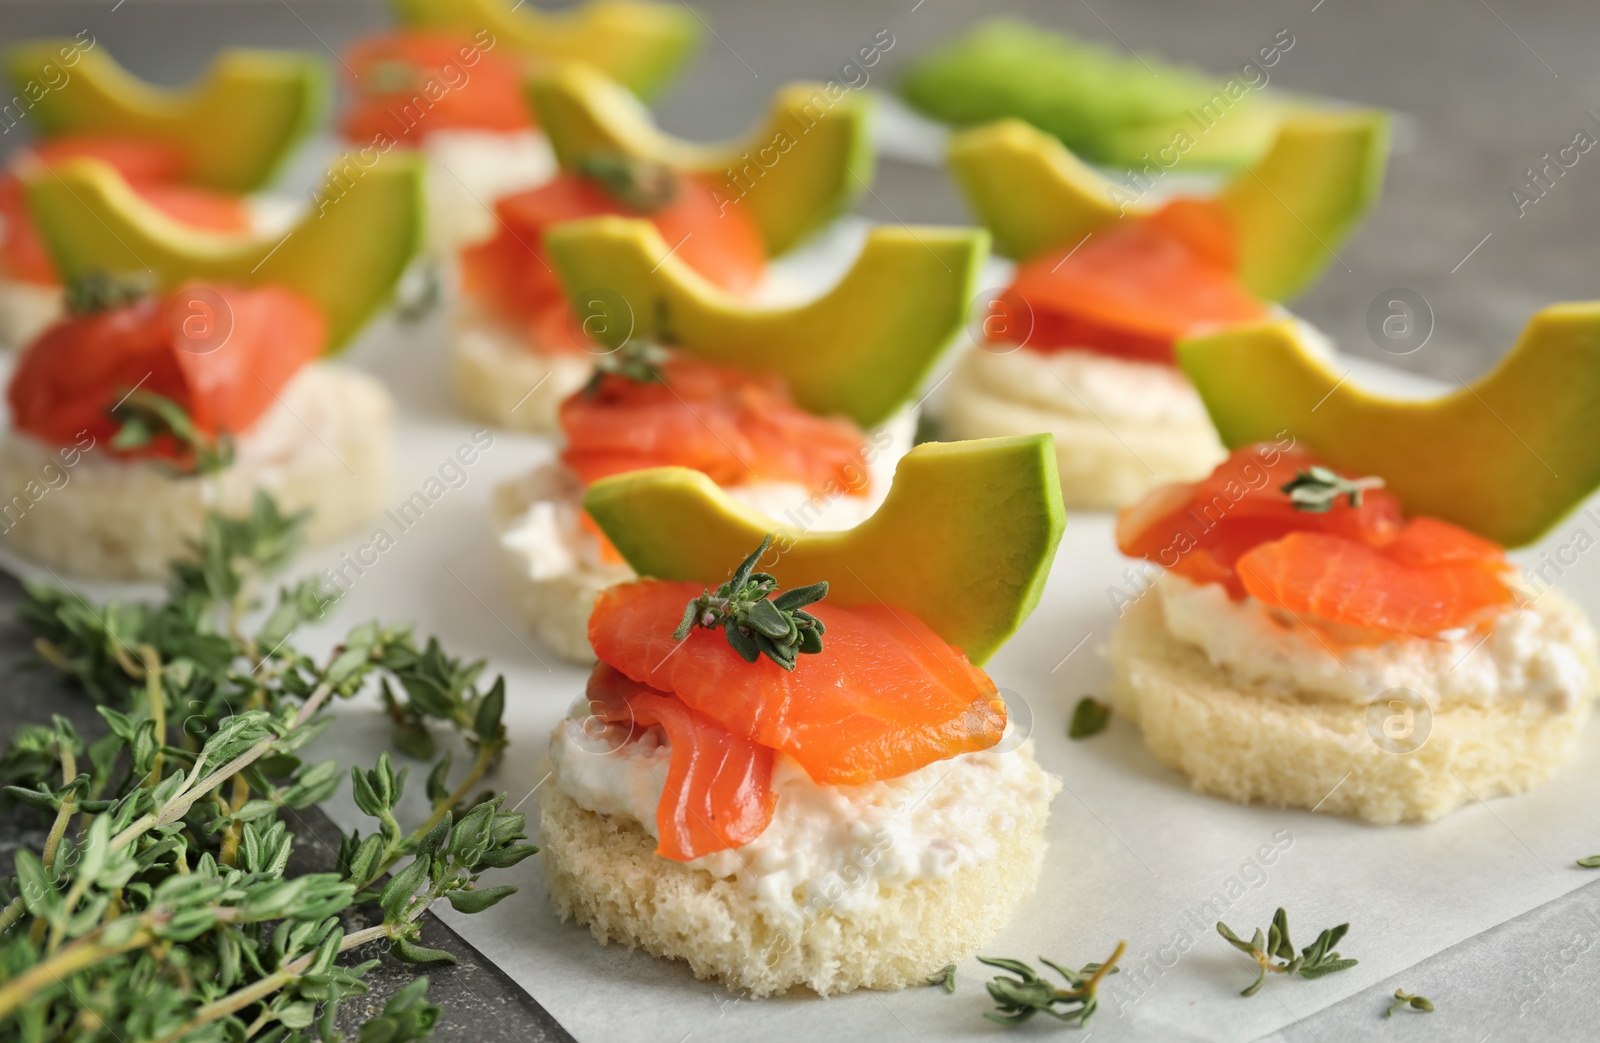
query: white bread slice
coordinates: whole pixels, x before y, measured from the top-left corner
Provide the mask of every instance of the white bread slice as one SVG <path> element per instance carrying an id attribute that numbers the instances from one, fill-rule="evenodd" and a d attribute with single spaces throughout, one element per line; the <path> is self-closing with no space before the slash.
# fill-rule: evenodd
<path id="1" fill-rule="evenodd" d="M 479 314 L 473 305 L 467 303 L 453 324 L 450 347 L 452 379 L 458 401 L 470 415 L 496 428 L 535 433 L 557 433 L 559 407 L 566 398 L 583 387 L 594 373 L 595 357 L 586 353 L 537 353 L 526 345 L 516 329 Z"/>
<path id="2" fill-rule="evenodd" d="M 1495 706 L 1432 705 L 1431 729 L 1422 744 L 1409 752 L 1386 752 L 1370 732 L 1368 706 L 1237 682 L 1196 648 L 1171 636 L 1158 594 L 1153 590 L 1129 607 L 1114 629 L 1109 647 L 1114 676 L 1111 694 L 1117 709 L 1142 728 L 1147 746 L 1158 760 L 1188 776 L 1194 789 L 1238 802 L 1309 808 L 1329 813 L 1353 815 L 1378 823 L 1436 819 L 1475 800 L 1523 792 L 1548 780 L 1573 754 L 1591 713 L 1592 699 L 1582 699 L 1569 711 L 1554 710 L 1543 700 L 1511 700 Z M 1591 676 L 1600 677 L 1593 650 L 1585 650 Z"/>
<path id="3" fill-rule="evenodd" d="M 1160 484 L 1204 478 L 1227 455 L 1216 433 L 1203 414 L 1197 419 L 1129 419 L 1104 410 L 1062 411 L 1011 396 L 991 378 L 982 349 L 971 349 L 955 370 L 945 390 L 940 417 L 945 439 L 958 440 L 1049 432 L 1054 438 L 1064 502 L 1069 509 L 1112 510 L 1131 504 Z"/>
<path id="4" fill-rule="evenodd" d="M 962 868 L 947 877 L 884 888 L 869 913 L 846 918 L 827 910 L 815 911 L 797 937 L 783 931 L 737 882 L 655 855 L 656 841 L 628 817 L 606 817 L 583 808 L 553 784 L 541 789 L 539 842 L 551 901 L 560 918 L 586 924 L 599 941 L 637 947 L 660 957 L 684 960 L 697 978 L 718 980 L 759 997 L 803 987 L 823 996 L 859 989 L 895 989 L 923 984 L 926 978 L 987 944 L 1035 889 L 1042 864 L 1049 796 L 1014 803 L 1016 828 L 1001 838 L 999 857 Z M 1009 755 L 1032 757 L 1026 746 Z"/>
<path id="5" fill-rule="evenodd" d="M 236 463 L 220 475 L 204 478 L 179 475 L 160 462 L 115 460 L 100 446 L 89 449 L 70 467 L 62 467 L 58 451 L 20 432 L 9 432 L 0 444 L 0 488 L 14 493 L 0 504 L 0 547 L 66 574 L 88 579 L 155 580 L 166 577 L 169 561 L 188 554 L 188 541 L 199 536 L 206 516 L 213 508 L 236 514 L 248 513 L 257 487 L 271 493 L 284 513 L 313 509 L 306 536 L 311 544 L 331 540 L 379 512 L 390 487 L 393 403 L 380 381 L 355 369 L 319 362 L 302 370 L 280 393 L 280 399 L 237 444 Z"/>
<path id="6" fill-rule="evenodd" d="M 44 285 L 23 281 L 0 278 L 0 349 L 17 350 L 28 344 L 41 332 L 60 318 L 64 312 L 63 291 L 59 286 Z"/>

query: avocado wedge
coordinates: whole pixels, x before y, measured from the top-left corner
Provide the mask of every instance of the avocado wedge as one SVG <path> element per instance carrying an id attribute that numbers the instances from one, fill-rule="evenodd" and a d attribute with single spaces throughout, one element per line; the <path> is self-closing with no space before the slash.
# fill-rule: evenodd
<path id="1" fill-rule="evenodd" d="M 782 86 L 772 100 L 767 121 L 738 142 L 709 145 L 687 142 L 662 133 L 639 101 L 609 78 L 582 64 L 569 63 L 531 81 L 530 99 L 563 169 L 574 169 L 590 155 L 619 153 L 700 177 L 713 186 L 725 206 L 746 209 L 761 233 L 768 257 L 780 254 L 845 210 L 871 181 L 873 160 L 867 121 L 867 103 L 855 92 L 838 93 L 825 84 L 797 83 Z"/>
<path id="2" fill-rule="evenodd" d="M 392 0 L 391 5 L 400 24 L 414 28 L 453 30 L 469 36 L 487 32 L 521 54 L 542 59 L 585 62 L 616 79 L 644 99 L 654 95 L 681 70 L 698 45 L 701 25 L 691 9 L 679 4 L 643 2 L 636 0 L 591 0 L 567 11 L 548 12 L 514 0 Z"/>
<path id="3" fill-rule="evenodd" d="M 192 166 L 187 177 L 196 184 L 242 194 L 266 183 L 295 145 L 314 128 L 326 107 L 328 87 L 325 69 L 312 56 L 296 52 L 234 48 L 220 52 L 203 77 L 187 88 L 176 90 L 150 85 L 127 72 L 101 47 L 81 49 L 62 86 L 41 93 L 29 114 L 43 137 L 83 134 L 133 138 L 172 145 L 184 152 Z M 77 44 L 72 38 L 35 40 L 12 47 L 6 53 L 6 69 L 15 91 L 33 98 L 29 85 Z"/>
<path id="4" fill-rule="evenodd" d="M 422 167 L 419 157 L 396 152 L 378 156 L 370 167 L 350 167 L 332 172 L 314 207 L 286 235 L 263 238 L 198 232 L 173 220 L 138 196 L 111 166 L 85 157 L 24 174 L 31 213 L 64 282 L 91 272 L 152 272 L 160 288 L 168 289 L 195 278 L 246 285 L 280 285 L 299 292 L 321 308 L 328 325 L 328 351 L 343 347 L 389 298 L 401 274 L 418 249 L 422 235 Z"/>
<path id="5" fill-rule="evenodd" d="M 1238 234 L 1240 279 L 1249 290 L 1265 300 L 1285 300 L 1306 289 L 1337 256 L 1338 250 L 1380 195 L 1389 139 L 1386 116 L 1376 111 L 1295 110 L 1284 117 L 1266 153 L 1233 176 L 1215 198 L 1232 215 Z M 1024 260 L 1051 249 L 1067 247 L 1124 215 L 1140 215 L 1153 209 L 1138 187 L 1110 180 L 1074 156 L 1054 138 L 1019 120 L 1005 120 L 960 133 L 952 139 L 948 157 L 953 171 L 978 219 L 994 233 L 998 253 Z M 1180 153 L 1166 153 L 1174 166 L 1182 167 Z"/>
<path id="6" fill-rule="evenodd" d="M 920 445 L 901 460 L 885 501 L 869 519 L 843 532 L 809 532 L 779 524 L 735 500 L 699 471 L 674 467 L 627 473 L 596 482 L 586 493 L 585 508 L 638 574 L 648 577 L 719 585 L 768 532 L 775 535 L 774 557 L 759 565 L 787 588 L 827 579 L 830 603 L 848 606 L 880 601 L 911 612 L 981 665 L 1013 634 L 1037 604 L 1065 525 L 1053 444 L 1049 434 Z"/>
<path id="7" fill-rule="evenodd" d="M 1600 444 L 1592 433 L 1600 412 L 1600 302 L 1556 304 L 1535 314 L 1499 367 L 1475 383 L 1430 401 L 1394 400 L 1366 391 L 1301 341 L 1291 321 L 1239 328 L 1180 343 L 1177 358 L 1201 396 L 1225 444 L 1232 447 L 1289 436 L 1336 468 L 1351 474 L 1381 476 L 1409 513 L 1446 519 L 1511 548 L 1526 545 L 1549 531 L 1600 486 Z"/>
<path id="8" fill-rule="evenodd" d="M 614 347 L 631 338 L 654 339 L 718 364 L 784 376 L 799 406 L 821 415 L 844 414 L 866 428 L 885 421 L 918 391 L 939 356 L 961 329 L 987 249 L 987 235 L 980 230 L 900 227 L 875 227 L 852 267 L 832 289 L 804 304 L 775 307 L 755 306 L 710 284 L 680 259 L 648 220 L 602 217 L 558 225 L 545 235 L 545 248 L 577 313 L 602 320 L 585 324 L 600 341 Z"/>

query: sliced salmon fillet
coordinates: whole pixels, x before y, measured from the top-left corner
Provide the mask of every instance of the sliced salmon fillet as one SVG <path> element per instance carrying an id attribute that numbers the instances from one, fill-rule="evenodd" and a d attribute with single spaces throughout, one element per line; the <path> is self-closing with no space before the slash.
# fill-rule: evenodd
<path id="1" fill-rule="evenodd" d="M 568 301 L 542 245 L 545 232 L 558 223 L 605 215 L 641 217 L 652 221 L 677 257 L 717 287 L 738 294 L 754 288 L 766 265 L 760 234 L 743 209 L 723 205 L 711 185 L 691 175 L 679 176 L 677 195 L 671 203 L 649 214 L 636 213 L 592 179 L 564 172 L 542 186 L 501 199 L 495 206 L 500 228 L 495 238 L 462 251 L 463 287 L 503 317 L 542 330 L 555 321 L 565 321 Z M 538 344 L 542 351 L 560 347 L 572 339 L 569 335 L 555 345 Z"/>
<path id="2" fill-rule="evenodd" d="M 760 481 L 795 482 L 816 493 L 836 483 L 838 488 L 864 494 L 869 482 L 861 454 L 865 438 L 849 420 L 817 417 L 794 404 L 781 380 L 773 376 L 748 374 L 676 354 L 658 367 L 665 382 L 643 382 L 608 374 L 594 392 L 580 391 L 563 402 L 558 419 L 568 442 L 560 457 L 586 484 L 614 474 L 661 466 L 685 466 L 702 472 L 724 487 Z"/>
<path id="3" fill-rule="evenodd" d="M 206 320 L 232 326 L 225 342 L 211 351 L 186 350 L 173 333 L 192 312 L 193 288 L 186 286 L 171 294 L 91 316 L 68 317 L 46 330 L 21 354 L 6 394 L 15 426 L 50 444 L 67 445 L 86 430 L 105 446 L 121 426 L 109 411 L 135 386 L 178 402 L 199 429 L 209 434 L 244 433 L 277 401 L 277 394 L 302 367 L 320 354 L 325 340 L 325 321 L 313 305 L 286 289 L 271 287 L 250 290 L 223 286 L 205 287 L 214 314 Z M 179 447 L 159 441 L 124 456 L 182 455 Z"/>
<path id="4" fill-rule="evenodd" d="M 1148 216 L 1126 217 L 1092 233 L 1085 241 L 1070 244 L 1023 264 L 999 304 L 1007 318 L 1000 339 L 1010 339 L 1032 327 L 1025 346 L 1040 351 L 1080 348 L 1147 361 L 1172 363 L 1175 342 L 1210 328 L 1266 319 L 1271 312 L 1238 282 L 1236 236 L 1230 218 L 1220 205 L 1207 200 L 1175 199 Z"/>
<path id="5" fill-rule="evenodd" d="M 180 183 L 188 164 L 181 152 L 170 146 L 122 139 L 85 136 L 67 136 L 33 146 L 23 161 L 47 164 L 77 157 L 97 158 L 117 169 L 139 195 L 168 216 L 191 227 L 212 232 L 242 234 L 250 231 L 250 216 L 243 198 Z M 16 168 L 0 175 L 0 277 L 50 286 L 59 282 L 55 268 L 29 214 L 24 187 Z"/>
<path id="6" fill-rule="evenodd" d="M 843 608 L 823 601 L 807 608 L 827 629 L 822 653 L 802 656 L 791 673 L 765 658 L 749 664 L 732 649 L 722 631 L 695 627 L 681 643 L 672 637 L 688 603 L 704 591 L 693 583 L 646 580 L 609 588 L 600 595 L 589 623 L 589 637 L 599 659 L 636 681 L 673 695 L 734 733 L 792 756 L 818 784 L 856 784 L 898 777 L 939 760 L 993 746 L 1005 731 L 1005 706 L 992 680 L 911 613 L 880 604 Z"/>
<path id="7" fill-rule="evenodd" d="M 1497 569 L 1487 568 L 1479 561 L 1447 561 L 1430 565 L 1407 564 L 1387 552 L 1345 538 L 1314 532 L 1296 532 L 1253 549 L 1239 559 L 1238 568 L 1245 591 L 1262 602 L 1302 616 L 1390 634 L 1430 637 L 1452 630 L 1477 627 L 1500 612 L 1513 598 Z M 1415 545 L 1433 535 L 1411 540 Z"/>
<path id="8" fill-rule="evenodd" d="M 627 724 L 636 731 L 659 725 L 667 735 L 671 753 L 666 783 L 657 809 L 658 855 L 679 861 L 689 861 L 709 853 L 739 847 L 756 839 L 770 824 L 777 798 L 771 787 L 774 751 L 734 732 L 668 694 L 632 680 L 603 662 L 592 672 L 587 690 L 591 711 L 611 723 Z"/>
<path id="9" fill-rule="evenodd" d="M 345 138 L 364 145 L 388 137 L 407 145 L 415 145 L 434 131 L 457 129 L 509 132 L 534 126 L 533 112 L 525 99 L 516 63 L 485 52 L 470 36 L 410 29 L 364 37 L 348 48 L 343 63 L 353 101 L 340 123 Z"/>
<path id="10" fill-rule="evenodd" d="M 1432 636 L 1455 628 L 1477 626 L 1515 598 L 1504 577 L 1508 567 L 1502 547 L 1451 524 L 1434 518 L 1404 519 L 1398 499 L 1381 488 L 1367 490 L 1356 508 L 1343 496 L 1321 513 L 1297 509 L 1281 487 L 1320 462 L 1304 451 L 1260 445 L 1239 448 L 1205 480 L 1163 486 L 1118 516 L 1118 548 L 1199 583 L 1221 583 L 1235 600 L 1249 596 L 1299 615 L 1384 634 Z"/>

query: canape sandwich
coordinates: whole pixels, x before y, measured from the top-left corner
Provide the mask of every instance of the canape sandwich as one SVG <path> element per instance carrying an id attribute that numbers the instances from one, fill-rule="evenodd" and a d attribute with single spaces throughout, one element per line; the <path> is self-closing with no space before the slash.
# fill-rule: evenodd
<path id="1" fill-rule="evenodd" d="M 1285 323 L 1226 333 L 1183 345 L 1179 354 L 1227 440 L 1241 447 L 1201 482 L 1163 486 L 1120 515 L 1116 534 L 1122 551 L 1164 571 L 1146 590 L 1122 592 L 1111 648 L 1117 706 L 1142 728 L 1152 753 L 1189 777 L 1196 789 L 1234 799 L 1356 815 L 1378 823 L 1437 818 L 1462 805 L 1538 786 L 1575 754 L 1600 681 L 1596 634 L 1580 608 L 1549 584 L 1531 582 L 1507 559 L 1503 544 L 1523 544 L 1544 533 L 1600 483 L 1600 455 L 1583 435 L 1600 380 L 1600 306 L 1563 305 L 1541 314 L 1501 369 L 1474 387 L 1432 402 L 1387 401 L 1352 387 Z M 1276 441 L 1251 444 L 1276 429 Z"/>
<path id="2" fill-rule="evenodd" d="M 1042 132 L 1012 120 L 963 133 L 953 141 L 950 160 L 978 216 L 995 232 L 997 248 L 1020 261 L 1014 279 L 1000 296 L 978 305 L 975 340 L 945 387 L 941 417 L 949 436 L 963 438 L 1046 430 L 1056 436 L 1067 504 L 1087 508 L 1124 507 L 1161 482 L 1201 478 L 1225 455 L 1200 401 L 1174 364 L 1173 345 L 1210 329 L 1265 320 L 1282 311 L 1272 303 L 1304 288 L 1376 195 L 1385 152 L 1382 120 L 1372 113 L 1297 115 L 1284 122 L 1270 151 L 1212 197 L 1149 202 L 1145 195 L 1159 195 L 1166 163 L 1124 185 L 1101 178 Z"/>
<path id="3" fill-rule="evenodd" d="M 101 578 L 151 578 L 164 574 L 168 560 L 186 551 L 208 510 L 250 511 L 256 489 L 270 491 L 285 511 L 315 507 L 312 538 L 333 536 L 374 511 L 388 487 L 391 399 L 375 380 L 320 359 L 345 346 L 389 297 L 421 239 L 421 170 L 412 158 L 395 156 L 344 191 L 335 209 L 307 214 L 287 235 L 264 239 L 203 233 L 175 226 L 106 163 L 80 157 L 24 178 L 31 218 L 69 288 L 73 312 L 38 336 L 20 356 L 8 392 L 12 423 L 0 459 L 10 499 L 1 509 L 8 546 L 53 568 Z"/>
<path id="4" fill-rule="evenodd" d="M 611 475 L 658 466 L 686 466 L 706 474 L 740 501 L 782 524 L 805 529 L 848 529 L 880 504 L 896 463 L 911 446 L 916 424 L 915 398 L 938 357 L 960 330 L 966 289 L 984 254 L 981 233 L 929 229 L 872 234 L 854 270 L 829 295 L 789 308 L 751 308 L 711 293 L 648 223 L 606 219 L 567 225 L 549 239 L 556 265 L 575 288 L 603 268 L 619 288 L 608 292 L 652 323 L 608 354 L 581 353 L 599 364 L 558 409 L 564 444 L 556 459 L 496 491 L 493 520 L 506 554 L 508 579 L 534 634 L 564 657 L 590 661 L 587 623 L 596 594 L 633 574 L 582 513 L 584 488 Z M 905 277 L 885 294 L 881 277 L 890 266 Z M 666 349 L 648 338 L 665 338 L 674 346 Z"/>
<path id="5" fill-rule="evenodd" d="M 23 346 L 63 313 L 63 280 L 30 217 L 23 185 L 25 171 L 87 156 L 113 166 L 137 194 L 170 219 L 197 230 L 225 234 L 282 231 L 282 201 L 244 195 L 260 189 L 316 122 L 325 88 L 321 67 L 306 55 L 236 48 L 221 53 L 203 79 L 185 91 L 174 91 L 139 82 L 115 63 L 100 45 L 81 33 L 78 38 L 29 41 L 7 49 L 5 67 L 16 93 L 32 100 L 28 115 L 36 140 L 16 154 L 0 177 L 0 347 Z"/>
<path id="6" fill-rule="evenodd" d="M 494 205 L 494 236 L 461 253 L 461 291 L 451 347 L 454 385 L 464 407 L 489 424 L 523 430 L 552 431 L 559 403 L 589 380 L 594 342 L 648 318 L 616 307 L 609 273 L 601 281 L 563 290 L 545 243 L 551 229 L 565 222 L 612 214 L 650 222 L 697 280 L 746 304 L 782 293 L 767 269 L 767 259 L 789 248 L 843 210 L 871 175 L 864 112 L 856 100 L 824 101 L 826 119 L 803 114 L 816 91 L 800 83 L 780 91 L 768 123 L 744 146 L 710 148 L 670 139 L 656 130 L 636 98 L 591 68 L 567 64 L 532 80 L 529 96 L 561 169 L 546 185 L 503 197 Z"/>
<path id="7" fill-rule="evenodd" d="M 1064 520 L 1046 438 L 923 446 L 906 457 L 884 510 L 849 534 L 821 539 L 790 530 L 762 541 L 758 519 L 695 472 L 663 468 L 597 483 L 588 503 L 600 526 L 644 576 L 603 593 L 589 625 L 600 659 L 581 698 L 551 736 L 551 782 L 541 788 L 541 846 L 551 898 L 559 914 L 588 925 L 595 936 L 686 962 L 695 974 L 761 996 L 803 986 L 819 994 L 910 986 L 988 942 L 1026 901 L 1039 878 L 1048 806 L 1060 782 L 1037 765 L 1025 735 L 1007 734 L 1006 703 L 979 665 L 1032 609 Z M 965 547 L 963 553 L 915 558 L 904 552 L 931 539 Z M 974 504 L 960 490 L 966 480 L 1006 499 Z M 729 540 L 749 537 L 761 545 L 740 564 Z"/>

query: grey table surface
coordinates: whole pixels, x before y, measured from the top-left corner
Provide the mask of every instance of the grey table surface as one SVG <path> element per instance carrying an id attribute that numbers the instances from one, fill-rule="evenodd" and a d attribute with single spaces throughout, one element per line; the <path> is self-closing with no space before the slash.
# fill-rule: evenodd
<path id="1" fill-rule="evenodd" d="M 1221 72 L 1239 65 L 1283 28 L 1296 44 L 1271 71 L 1275 86 L 1393 109 L 1406 116 L 1382 203 L 1296 310 L 1333 336 L 1342 349 L 1452 382 L 1476 378 L 1508 349 L 1531 314 L 1551 302 L 1595 297 L 1600 151 L 1582 159 L 1521 213 L 1510 192 L 1583 129 L 1600 138 L 1600 5 L 1588 0 L 1207 0 L 992 1 L 980 4 L 950 0 L 811 0 L 803 5 L 733 0 L 697 0 L 695 7 L 711 28 L 696 66 L 661 100 L 660 120 L 669 131 L 700 138 L 730 137 L 761 115 L 769 92 L 787 79 L 837 77 L 855 50 L 887 28 L 895 44 L 872 74 L 875 86 L 888 86 L 907 57 L 977 18 L 1004 11 Z M 1269 1039 L 1284 1042 L 1379 1039 L 1494 1041 L 1599 1038 L 1600 888 L 1590 885 L 1446 950 L 1392 980 L 1303 1019 Z M 89 29 L 135 72 L 160 82 L 182 82 L 202 67 L 215 47 L 243 43 L 335 51 L 354 35 L 384 24 L 383 7 L 369 0 L 0 0 L 0 41 Z M 470 962 L 463 974 L 437 978 L 437 995 L 460 1008 L 438 1034 L 444 1040 L 542 1039 L 553 1029 L 491 969 Z M 912 164 L 885 161 L 859 210 L 876 221 L 957 224 L 968 218 L 944 173 Z M 1388 355 L 1367 335 L 1367 306 L 1394 286 L 1411 288 L 1429 301 L 1436 328 L 1425 348 L 1404 356 Z M 16 634 L 0 631 L 0 740 L 22 719 L 45 715 L 62 696 L 44 682 L 18 683 Z M 1435 998 L 1439 1012 L 1382 1018 L 1388 993 L 1400 986 Z M 18 588 L 0 578 L 0 617 L 8 619 Z M 19 144 L 20 129 L 0 136 L 0 155 Z M 494 1005 L 496 1017 L 476 1016 L 483 1003 Z"/>

